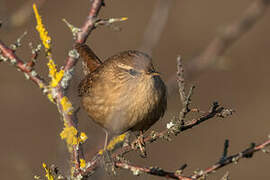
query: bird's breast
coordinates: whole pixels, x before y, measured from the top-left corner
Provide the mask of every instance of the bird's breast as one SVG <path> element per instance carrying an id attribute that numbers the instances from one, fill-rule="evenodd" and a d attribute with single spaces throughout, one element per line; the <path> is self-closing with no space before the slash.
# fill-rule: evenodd
<path id="1" fill-rule="evenodd" d="M 95 122 L 99 124 L 113 133 L 118 134 L 122 133 L 130 129 L 133 130 L 139 130 L 148 129 L 153 123 L 157 121 L 164 112 L 164 107 L 162 107 L 164 103 L 162 99 L 166 98 L 165 87 L 161 79 L 148 78 L 146 79 L 133 79 L 130 81 L 125 81 L 123 86 L 123 83 L 113 84 L 113 82 L 102 83 L 104 86 L 97 86 L 90 92 L 88 96 L 83 97 L 83 107 L 87 110 L 88 114 Z"/>

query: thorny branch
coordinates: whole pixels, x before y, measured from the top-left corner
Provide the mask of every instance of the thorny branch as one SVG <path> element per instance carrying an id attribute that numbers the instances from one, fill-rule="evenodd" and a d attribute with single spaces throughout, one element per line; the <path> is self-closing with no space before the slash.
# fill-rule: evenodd
<path id="1" fill-rule="evenodd" d="M 143 138 L 145 144 L 149 144 L 159 139 L 170 140 L 172 135 L 175 136 L 184 131 L 192 128 L 206 121 L 215 117 L 219 117 L 224 118 L 232 115 L 233 111 L 232 109 L 228 109 L 220 106 L 217 102 L 214 102 L 208 112 L 203 112 L 197 109 L 190 109 L 189 106 L 191 102 L 191 98 L 193 87 L 187 96 L 185 92 L 183 70 L 180 58 L 178 56 L 177 63 L 178 70 L 177 73 L 177 78 L 179 85 L 179 93 L 182 101 L 183 107 L 178 117 L 173 118 L 167 125 L 167 129 L 161 132 L 156 132 L 152 131 L 149 135 Z M 140 146 L 135 146 L 135 148 L 130 144 L 136 144 L 136 140 L 128 145 L 126 145 L 112 153 L 111 157 L 116 160 L 122 159 L 124 155 L 131 151 L 138 150 Z M 88 176 L 88 174 L 92 174 L 93 172 L 98 166 L 100 164 L 101 156 L 99 153 L 94 158 L 87 163 L 87 167 L 82 174 L 84 176 Z M 198 112 L 203 113 L 199 118 L 188 121 L 186 121 L 186 115 L 191 112 L 196 113 Z M 121 161 L 119 165 L 121 168 L 124 162 Z M 131 165 L 128 166 L 131 167 Z M 116 165 L 117 167 L 117 162 Z"/>
<path id="2" fill-rule="evenodd" d="M 18 57 L 16 56 L 15 51 L 10 48 L 8 48 L 0 39 L 0 61 L 8 62 L 16 67 L 16 68 L 24 73 L 26 78 L 31 80 L 37 85 L 38 85 L 43 92 L 43 93 L 47 93 L 47 88 L 46 90 L 45 82 L 37 73 L 34 68 L 30 66 Z"/>
<path id="3" fill-rule="evenodd" d="M 221 160 L 212 166 L 204 170 L 200 171 L 196 174 L 193 175 L 189 178 L 194 179 L 198 179 L 207 175 L 213 173 L 217 170 L 225 166 L 233 163 L 237 163 L 240 159 L 247 158 L 251 158 L 255 152 L 262 151 L 268 153 L 268 150 L 266 150 L 266 147 L 270 145 L 270 141 L 268 138 L 268 140 L 256 146 L 253 142 L 250 147 L 240 152 L 235 154 L 228 157 L 222 157 Z"/>
<path id="4" fill-rule="evenodd" d="M 261 151 L 266 152 L 268 152 L 265 148 L 270 145 L 270 140 L 268 140 L 256 146 L 253 144 L 248 148 L 238 153 L 232 155 L 228 157 L 222 157 L 220 161 L 219 161 L 215 164 L 207 169 L 194 172 L 194 174 L 190 176 L 184 176 L 182 171 L 178 170 L 174 172 L 172 172 L 166 171 L 158 167 L 153 167 L 147 168 L 129 164 L 130 163 L 116 162 L 115 165 L 116 167 L 129 170 L 135 175 L 139 175 L 143 173 L 145 173 L 151 175 L 164 177 L 172 179 L 185 180 L 195 180 L 201 178 L 205 179 L 206 176 L 225 166 L 233 163 L 237 163 L 240 159 L 247 158 L 251 158 L 255 152 Z M 225 148 L 223 149 L 227 149 L 228 147 L 225 142 Z"/>
<path id="5" fill-rule="evenodd" d="M 184 117 L 185 118 L 187 114 L 190 110 L 189 106 L 191 102 L 191 98 L 193 91 L 193 89 L 196 87 L 194 86 L 191 87 L 188 95 L 186 95 L 185 90 L 184 72 L 183 65 L 182 66 L 181 56 L 178 56 L 177 61 L 177 78 L 179 93 L 183 108 L 179 114 L 179 120 L 183 125 L 184 121 Z"/>
<path id="6" fill-rule="evenodd" d="M 92 6 L 89 12 L 89 14 L 84 24 L 80 29 L 81 31 L 78 32 L 77 36 L 76 43 L 82 44 L 86 42 L 87 38 L 95 27 L 95 23 L 97 19 L 96 18 L 102 6 L 103 4 L 104 6 L 104 1 L 102 0 L 93 0 L 92 2 Z"/>
<path id="7" fill-rule="evenodd" d="M 77 130 L 77 122 L 78 122 L 77 118 L 74 113 L 71 115 L 67 114 L 62 111 L 61 103 L 61 99 L 63 98 L 65 89 L 69 86 L 69 82 L 72 77 L 72 73 L 75 66 L 79 57 L 79 56 L 76 50 L 75 49 L 71 51 L 70 50 L 66 63 L 64 67 L 65 74 L 66 76 L 61 83 L 61 85 L 58 85 L 55 90 L 57 95 L 56 98 L 56 102 L 59 110 L 62 114 L 63 118 L 68 122 L 70 126 L 74 126 Z M 93 0 L 92 3 L 87 19 L 83 25 L 80 29 L 77 34 L 75 43 L 73 47 L 75 47 L 76 42 L 77 43 L 84 43 L 94 28 L 95 19 L 103 4 L 103 0 Z M 83 155 L 82 145 L 81 147 L 80 144 L 75 144 L 77 145 L 73 145 L 72 149 L 71 158 L 72 156 L 71 161 L 75 163 L 75 169 L 73 175 L 77 172 L 81 173 L 80 164 L 80 155 Z"/>
<path id="8" fill-rule="evenodd" d="M 178 116 L 174 117 L 167 125 L 167 129 L 161 132 L 152 132 L 144 138 L 146 144 L 152 143 L 158 139 L 163 139 L 170 140 L 172 135 L 177 135 L 182 132 L 200 124 L 210 119 L 217 117 L 224 118 L 229 116 L 233 113 L 233 109 L 228 109 L 221 106 L 215 101 L 208 112 L 204 112 L 198 109 L 194 109 L 190 108 L 191 102 L 191 97 L 193 92 L 194 86 L 191 87 L 189 93 L 186 94 L 181 58 L 177 58 L 177 79 L 180 97 L 183 106 Z M 142 173 L 146 173 L 152 175 L 175 179 L 186 180 L 190 180 L 202 178 L 220 168 L 244 158 L 250 158 L 256 152 L 260 150 L 268 152 L 265 148 L 270 144 L 270 140 L 268 140 L 263 143 L 256 146 L 255 144 L 241 152 L 227 157 L 228 151 L 228 142 L 226 141 L 223 154 L 220 160 L 212 166 L 204 170 L 197 172 L 190 176 L 182 176 L 182 174 L 184 167 L 174 172 L 169 172 L 157 167 L 146 168 L 130 164 L 123 160 L 125 154 L 131 151 L 137 150 L 138 146 L 133 147 L 129 144 L 112 152 L 111 157 L 115 161 L 114 166 L 118 168 L 126 169 L 132 171 L 134 175 L 138 175 Z M 222 48 L 216 45 L 219 49 L 213 57 L 216 57 L 224 52 L 241 34 L 249 29 L 263 12 L 269 1 L 258 0 L 248 10 L 242 18 L 226 31 L 226 33 L 219 38 L 217 42 L 223 44 Z M 20 43 L 15 44 L 14 48 L 9 48 L 0 41 L 0 61 L 11 62 L 16 68 L 25 73 L 26 77 L 30 79 L 39 86 L 43 93 L 48 93 L 47 83 L 40 77 L 34 69 L 35 62 L 40 48 L 32 49 L 32 59 L 27 63 L 15 55 L 16 48 L 20 46 Z M 55 95 L 54 99 L 60 113 L 65 121 L 69 123 L 70 126 L 77 128 L 77 121 L 75 113 L 69 114 L 64 111 L 60 101 L 65 96 L 65 90 L 69 87 L 69 82 L 72 77 L 72 73 L 79 57 L 77 52 L 73 49 L 69 53 L 64 69 L 65 74 L 63 80 L 53 90 Z M 80 166 L 80 156 L 82 156 L 82 147 L 78 144 L 72 147 L 71 159 L 74 164 L 74 169 L 73 177 L 88 178 L 100 164 L 102 155 L 98 154 L 96 156 L 86 163 L 86 167 L 82 169 Z M 76 31 L 74 48 L 76 44 L 82 44 L 86 42 L 87 38 L 96 26 L 98 13 L 104 3 L 103 0 L 93 0 L 87 19 L 81 28 Z M 187 120 L 187 115 L 190 113 L 200 113 L 199 117 L 191 120 Z M 228 35 L 232 33 L 232 38 Z M 204 58 L 207 59 L 214 59 L 212 58 Z M 61 179 L 68 179 L 64 177 Z M 204 53 L 208 55 L 210 53 Z"/>
<path id="9" fill-rule="evenodd" d="M 143 173 L 156 176 L 164 177 L 173 179 L 186 180 L 190 180 L 190 178 L 182 176 L 176 172 L 169 172 L 157 167 L 149 167 L 151 168 L 145 167 L 141 167 L 129 164 L 128 163 L 116 162 L 115 165 L 116 167 L 128 170 L 132 172 L 134 174 L 132 175 L 137 175 L 137 176 Z"/>
<path id="10" fill-rule="evenodd" d="M 224 150 L 222 156 L 218 162 L 209 168 L 205 169 L 206 170 L 195 171 L 193 175 L 187 176 L 182 175 L 183 171 L 186 166 L 177 170 L 174 172 L 170 172 L 157 167 L 150 167 L 150 168 L 133 165 L 126 161 L 122 161 L 123 155 L 133 150 L 131 146 L 124 146 L 119 150 L 112 154 L 112 156 L 115 160 L 115 167 L 129 170 L 135 175 L 139 175 L 145 173 L 151 175 L 164 177 L 173 179 L 186 180 L 192 180 L 201 178 L 205 178 L 205 176 L 212 173 L 216 170 L 229 164 L 234 163 L 238 161 L 243 158 L 250 158 L 256 152 L 260 150 L 268 152 L 265 148 L 270 145 L 270 140 L 268 140 L 263 143 L 259 145 L 255 146 L 255 144 L 239 153 L 227 157 L 229 145 L 229 141 L 227 139 L 224 144 Z M 171 134 L 177 135 L 181 132 L 191 128 L 205 121 L 214 117 L 220 117 L 224 118 L 232 114 L 233 110 L 224 108 L 219 106 L 217 102 L 214 102 L 210 109 L 208 113 L 204 113 L 204 115 L 197 119 L 189 122 L 181 121 L 170 121 L 173 123 L 167 127 L 168 129 L 160 133 L 152 133 L 144 139 L 146 143 L 151 143 L 160 138 L 170 139 L 167 137 Z M 177 60 L 178 66 L 177 77 L 179 85 L 179 93 L 184 107 L 181 112 L 187 112 L 186 115 L 190 112 L 198 112 L 198 110 L 192 110 L 186 111 L 190 103 L 184 103 L 187 99 L 191 97 L 191 92 L 187 97 L 184 91 L 185 89 L 184 84 L 183 69 L 180 58 L 179 56 Z M 89 162 L 89 166 L 86 170 L 84 176 L 88 173 L 93 172 L 98 164 L 98 157 L 96 156 L 93 160 Z M 186 116 L 179 116 L 179 118 L 185 119 Z"/>
<path id="11" fill-rule="evenodd" d="M 68 88 L 70 79 L 72 78 L 72 74 L 75 66 L 79 57 L 77 51 L 73 49 L 69 53 L 64 68 L 64 76 L 60 84 L 59 84 L 54 88 L 51 89 L 54 99 L 60 113 L 67 124 L 76 128 L 77 130 L 77 122 L 78 122 L 74 113 L 70 114 L 64 111 L 62 106 L 61 101 L 65 94 L 65 90 Z M 49 90 L 47 87 L 47 83 L 39 76 L 37 72 L 33 69 L 34 63 L 26 63 L 15 55 L 15 49 L 11 49 L 4 45 L 4 43 L 0 41 L 0 61 L 8 61 L 12 64 L 16 66 L 16 68 L 25 73 L 26 77 L 30 79 L 39 86 L 42 91 L 46 94 Z M 77 35 L 76 39 L 76 43 L 84 43 L 91 32 L 94 28 L 95 19 L 100 9 L 103 4 L 103 0 L 93 0 L 87 19 L 84 24 L 80 29 Z M 71 162 L 74 162 L 74 172 L 79 172 L 80 175 L 80 162 L 79 158 L 80 154 L 83 154 L 81 146 L 78 144 L 72 146 L 71 158 Z M 36 56 L 37 51 L 33 55 L 34 60 Z"/>

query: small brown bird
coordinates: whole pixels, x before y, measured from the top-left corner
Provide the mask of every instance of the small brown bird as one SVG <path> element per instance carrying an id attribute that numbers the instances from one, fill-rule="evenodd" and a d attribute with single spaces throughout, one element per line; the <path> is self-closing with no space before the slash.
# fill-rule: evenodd
<path id="1" fill-rule="evenodd" d="M 143 132 L 150 128 L 154 123 L 162 117 L 166 109 L 167 105 L 166 87 L 160 76 L 160 74 L 155 71 L 151 58 L 146 54 L 138 51 L 131 50 L 122 52 L 110 57 L 102 63 L 89 47 L 85 44 L 81 45 L 77 44 L 76 48 L 83 59 L 83 68 L 86 75 L 79 85 L 79 95 L 82 96 L 82 105 L 91 119 L 105 129 L 106 134 L 105 147 L 107 146 L 108 132 L 114 134 L 121 134 L 127 131 L 138 131 Z"/>

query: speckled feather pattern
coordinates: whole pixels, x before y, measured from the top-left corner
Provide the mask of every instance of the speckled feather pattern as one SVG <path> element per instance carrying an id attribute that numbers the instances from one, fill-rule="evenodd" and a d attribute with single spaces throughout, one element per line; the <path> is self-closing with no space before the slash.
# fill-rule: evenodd
<path id="1" fill-rule="evenodd" d="M 138 51 L 125 51 L 113 56 L 108 59 L 94 71 L 87 75 L 82 81 L 79 86 L 79 93 L 82 98 L 82 105 L 92 120 L 112 133 L 116 134 L 120 134 L 128 130 L 135 131 L 143 130 L 144 131 L 151 127 L 156 121 L 162 117 L 166 109 L 167 105 L 166 88 L 160 76 L 147 74 L 147 72 L 155 71 L 151 61 L 151 58 L 147 55 Z M 140 72 L 140 75 L 131 76 L 121 69 L 118 65 L 132 67 Z"/>

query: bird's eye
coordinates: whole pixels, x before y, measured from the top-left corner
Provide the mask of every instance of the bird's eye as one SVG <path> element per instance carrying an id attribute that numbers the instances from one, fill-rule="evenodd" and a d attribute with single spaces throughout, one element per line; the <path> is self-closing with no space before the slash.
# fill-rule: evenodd
<path id="1" fill-rule="evenodd" d="M 133 69 L 129 69 L 128 71 L 130 75 L 131 74 L 133 76 L 137 75 L 139 73 L 137 71 Z"/>
<path id="2" fill-rule="evenodd" d="M 137 71 L 130 66 L 122 64 L 118 64 L 118 66 L 119 68 L 127 73 L 128 73 L 133 76 L 135 76 L 139 74 L 140 72 Z"/>

